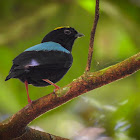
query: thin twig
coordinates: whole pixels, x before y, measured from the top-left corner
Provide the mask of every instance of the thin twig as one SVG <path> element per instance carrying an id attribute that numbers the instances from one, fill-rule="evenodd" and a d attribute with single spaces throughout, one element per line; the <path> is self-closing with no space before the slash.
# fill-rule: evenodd
<path id="1" fill-rule="evenodd" d="M 93 26 L 91 32 L 90 41 L 89 46 L 88 59 L 86 69 L 86 71 L 90 71 L 91 64 L 93 52 L 94 41 L 95 35 L 96 30 L 99 17 L 99 0 L 96 0 L 96 1 L 95 16 Z"/>

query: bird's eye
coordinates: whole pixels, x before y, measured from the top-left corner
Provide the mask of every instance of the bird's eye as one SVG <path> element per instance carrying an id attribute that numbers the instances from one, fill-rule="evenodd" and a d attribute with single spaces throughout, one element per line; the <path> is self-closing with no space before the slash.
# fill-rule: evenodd
<path id="1" fill-rule="evenodd" d="M 71 31 L 69 30 L 64 30 L 64 33 L 68 35 L 72 34 L 71 33 Z"/>

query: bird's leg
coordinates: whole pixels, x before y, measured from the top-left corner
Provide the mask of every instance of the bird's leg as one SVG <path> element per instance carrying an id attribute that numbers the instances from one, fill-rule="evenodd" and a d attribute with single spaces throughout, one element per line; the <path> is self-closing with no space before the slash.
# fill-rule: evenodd
<path id="1" fill-rule="evenodd" d="M 29 96 L 28 87 L 28 81 L 26 79 L 24 83 L 25 83 L 26 92 L 27 92 L 28 103 L 31 104 L 32 102 L 32 101 Z"/>
<path id="2" fill-rule="evenodd" d="M 55 91 L 61 88 L 49 80 L 47 79 L 41 79 L 44 81 L 54 86 L 55 87 L 54 92 L 57 92 Z"/>

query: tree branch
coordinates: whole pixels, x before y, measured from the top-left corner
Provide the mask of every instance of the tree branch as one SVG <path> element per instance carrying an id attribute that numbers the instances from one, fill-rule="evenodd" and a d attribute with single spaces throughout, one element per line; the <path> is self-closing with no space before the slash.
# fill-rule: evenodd
<path id="1" fill-rule="evenodd" d="M 96 0 L 95 18 L 94 21 L 93 28 L 92 28 L 90 41 L 89 48 L 88 60 L 86 68 L 86 73 L 85 73 L 74 81 L 68 85 L 62 88 L 55 93 L 54 92 L 32 102 L 32 104 L 29 104 L 22 109 L 11 117 L 7 122 L 0 123 L 0 140 L 12 140 L 10 139 L 19 140 L 26 140 L 24 139 L 37 140 L 41 139 L 48 140 L 69 140 L 67 139 L 56 136 L 27 127 L 28 124 L 36 118 L 42 114 L 61 105 L 74 98 L 89 91 L 97 88 L 110 83 L 119 79 L 126 77 L 140 69 L 140 53 L 137 54 L 129 58 L 124 61 L 117 64 L 104 69 L 96 72 L 89 72 L 90 70 L 91 63 L 93 51 L 94 38 L 99 16 L 99 0 Z"/>
<path id="2" fill-rule="evenodd" d="M 94 41 L 96 29 L 99 17 L 99 0 L 96 0 L 95 15 L 93 26 L 91 32 L 90 40 L 89 47 L 88 58 L 87 62 L 86 71 L 90 71 L 91 64 L 93 52 L 94 47 L 93 49 L 94 45 Z"/>
<path id="3" fill-rule="evenodd" d="M 69 139 L 58 137 L 60 136 L 55 136 L 51 134 L 44 132 L 39 131 L 28 127 L 27 126 L 25 130 L 27 131 L 20 136 L 14 139 L 15 140 L 69 140 Z M 5 139 L 3 140 L 9 140 L 7 139 L 3 138 Z"/>
<path id="4" fill-rule="evenodd" d="M 59 106 L 76 97 L 89 91 L 97 88 L 110 83 L 119 79 L 126 77 L 140 69 L 140 53 L 137 54 L 117 64 L 104 69 L 96 72 L 89 72 L 85 73 L 74 81 L 68 85 L 62 88 L 55 93 L 54 92 L 41 98 L 36 100 L 31 104 L 29 104 L 26 106 L 21 110 L 11 117 L 11 118 L 7 123 L 3 123 L 0 127 L 0 138 L 3 137 L 11 137 L 13 138 L 21 135 L 25 133 L 26 129 L 26 126 L 33 120 L 42 114 L 54 108 Z"/>

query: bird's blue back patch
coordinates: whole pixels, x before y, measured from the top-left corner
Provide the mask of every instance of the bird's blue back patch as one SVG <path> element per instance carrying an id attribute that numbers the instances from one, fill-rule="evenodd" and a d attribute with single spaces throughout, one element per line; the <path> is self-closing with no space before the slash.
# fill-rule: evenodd
<path id="1" fill-rule="evenodd" d="M 51 42 L 46 42 L 38 44 L 25 50 L 26 51 L 61 51 L 66 53 L 70 53 L 70 52 L 58 43 L 53 42 L 49 41 Z"/>

